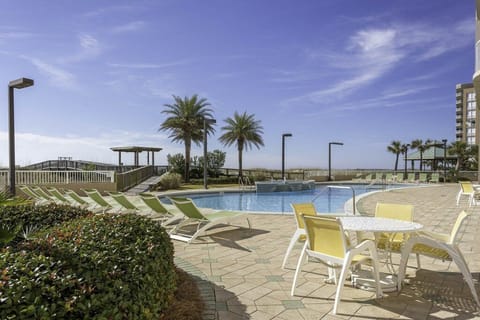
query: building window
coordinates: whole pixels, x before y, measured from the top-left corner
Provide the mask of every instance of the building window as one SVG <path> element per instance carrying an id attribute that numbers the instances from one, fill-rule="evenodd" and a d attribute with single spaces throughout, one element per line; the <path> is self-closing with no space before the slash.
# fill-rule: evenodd
<path id="1" fill-rule="evenodd" d="M 467 101 L 474 101 L 476 100 L 475 93 L 468 93 L 467 96 Z"/>

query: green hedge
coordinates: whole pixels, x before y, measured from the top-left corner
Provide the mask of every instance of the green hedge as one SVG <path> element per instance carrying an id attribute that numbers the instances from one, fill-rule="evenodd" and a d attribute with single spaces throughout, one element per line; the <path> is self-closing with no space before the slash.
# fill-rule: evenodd
<path id="1" fill-rule="evenodd" d="M 39 232 L 33 240 L 22 242 L 15 248 L 4 249 L 0 256 L 0 313 L 3 319 L 158 319 L 161 311 L 166 308 L 175 291 L 176 279 L 173 261 L 173 247 L 165 230 L 153 221 L 136 215 L 98 215 L 76 220 Z"/>
<path id="2" fill-rule="evenodd" d="M 92 215 L 91 211 L 70 206 L 53 204 L 41 205 L 26 204 L 24 205 L 16 205 L 0 206 L 0 224 L 7 225 L 14 225 L 23 224 L 24 227 L 30 226 L 39 229 L 51 227 L 76 218 Z"/>

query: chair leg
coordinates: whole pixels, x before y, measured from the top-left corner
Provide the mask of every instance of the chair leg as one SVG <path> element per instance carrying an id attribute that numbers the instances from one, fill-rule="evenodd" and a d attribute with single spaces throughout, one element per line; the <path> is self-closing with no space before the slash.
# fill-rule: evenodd
<path id="1" fill-rule="evenodd" d="M 414 243 L 415 243 L 413 238 L 410 238 L 405 244 L 403 249 L 402 250 L 400 264 L 398 269 L 397 284 L 398 291 L 402 290 L 401 289 L 402 284 L 405 277 L 407 263 L 408 263 L 409 256 L 413 248 Z M 419 265 L 420 261 L 417 257 L 417 262 Z"/>
<path id="2" fill-rule="evenodd" d="M 341 292 L 342 292 L 347 273 L 348 270 L 351 263 L 352 256 L 350 252 L 347 252 L 342 268 L 339 279 L 338 278 L 336 292 L 335 296 L 335 300 L 333 309 L 332 314 L 336 315 L 338 306 L 340 300 Z"/>
<path id="3" fill-rule="evenodd" d="M 284 269 L 288 258 L 294 246 L 302 234 L 305 234 L 305 231 L 302 229 L 297 229 L 293 236 L 292 237 L 286 252 L 284 258 L 282 265 L 282 269 Z"/>
<path id="4" fill-rule="evenodd" d="M 306 250 L 308 243 L 306 242 L 302 249 L 302 251 L 298 261 L 294 277 L 291 290 L 291 296 L 294 296 L 294 292 L 296 285 L 297 279 L 300 272 L 302 261 L 306 252 Z"/>
<path id="5" fill-rule="evenodd" d="M 462 273 L 464 279 L 467 283 L 476 302 L 479 307 L 480 307 L 480 302 L 476 291 L 475 288 L 471 274 L 471 273 L 465 260 L 464 259 L 463 255 L 457 250 L 448 250 L 450 255 L 455 263 Z"/>

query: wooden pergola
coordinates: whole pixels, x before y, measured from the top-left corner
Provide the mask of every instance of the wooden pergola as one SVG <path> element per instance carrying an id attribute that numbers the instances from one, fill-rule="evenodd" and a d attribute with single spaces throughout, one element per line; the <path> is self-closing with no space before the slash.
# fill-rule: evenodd
<path id="1" fill-rule="evenodd" d="M 118 165 L 122 167 L 122 157 L 121 159 L 122 152 L 133 153 L 134 153 L 134 164 L 135 166 L 139 166 L 139 154 L 142 152 L 146 151 L 147 153 L 147 165 L 150 165 L 150 154 L 151 152 L 152 165 L 155 165 L 154 160 L 155 151 L 156 152 L 158 152 L 162 150 L 162 148 L 152 147 L 130 146 L 127 146 L 125 147 L 114 147 L 110 148 L 113 152 L 118 152 Z"/>

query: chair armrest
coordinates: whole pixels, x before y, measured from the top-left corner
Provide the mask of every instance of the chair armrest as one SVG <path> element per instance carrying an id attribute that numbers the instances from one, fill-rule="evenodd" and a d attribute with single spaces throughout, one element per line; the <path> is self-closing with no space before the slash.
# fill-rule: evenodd
<path id="1" fill-rule="evenodd" d="M 417 233 L 421 236 L 425 236 L 436 240 L 439 241 L 447 243 L 450 239 L 450 235 L 446 234 L 440 233 L 424 230 L 420 231 Z"/>

